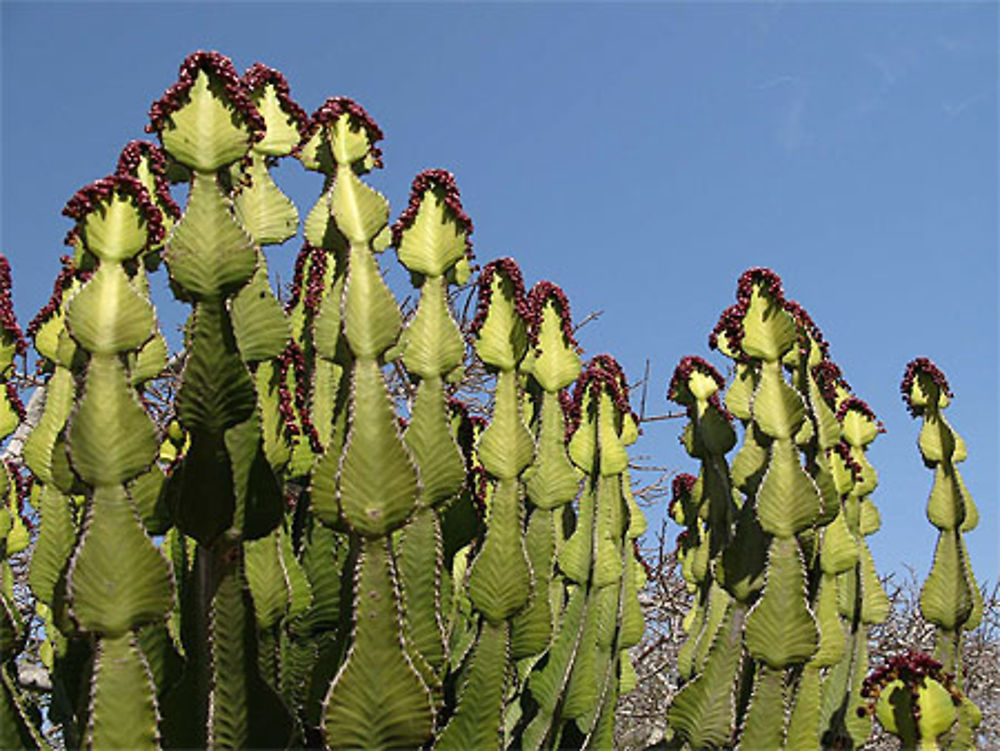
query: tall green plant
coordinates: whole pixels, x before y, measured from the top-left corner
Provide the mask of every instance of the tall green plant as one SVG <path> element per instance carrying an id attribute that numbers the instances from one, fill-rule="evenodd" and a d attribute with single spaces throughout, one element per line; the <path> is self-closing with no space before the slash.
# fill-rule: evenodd
<path id="1" fill-rule="evenodd" d="M 739 280 L 736 304 L 724 312 L 710 343 L 734 361 L 735 375 L 722 403 L 718 395 L 725 382 L 710 364 L 698 357 L 683 358 L 670 383 L 669 397 L 687 409 L 689 423 L 682 438 L 687 451 L 702 464 L 698 477 L 680 477 L 675 484 L 671 515 L 686 527 L 678 543 L 682 571 L 696 599 L 684 625 L 690 635 L 678 658 L 682 686 L 667 714 L 675 742 L 696 748 L 741 744 L 747 748 L 796 747 L 863 743 L 871 729 L 850 710 L 860 702 L 860 685 L 867 670 L 866 625 L 886 617 L 888 601 L 878 582 L 863 536 L 877 530 L 877 513 L 868 497 L 877 482 L 863 451 L 881 428 L 865 403 L 851 396 L 819 330 L 800 305 L 785 299 L 779 278 L 767 269 L 750 269 Z M 730 465 L 724 456 L 735 446 L 734 417 L 743 424 L 743 444 Z"/>
<path id="2" fill-rule="evenodd" d="M 939 748 L 939 740 L 948 748 L 975 748 L 974 731 L 981 721 L 981 712 L 963 692 L 962 633 L 976 628 L 982 619 L 983 601 L 971 567 L 963 536 L 978 525 L 978 512 L 956 466 L 967 458 L 966 444 L 942 414 L 953 397 L 944 374 L 928 358 L 918 358 L 907 364 L 900 391 L 912 415 L 923 420 L 917 444 L 925 466 L 936 474 L 927 505 L 927 518 L 939 531 L 933 564 L 920 593 L 920 607 L 923 617 L 938 629 L 934 657 L 913 653 L 894 657 L 867 679 L 865 694 L 876 717 L 887 730 L 900 737 L 905 747 Z"/>
<path id="3" fill-rule="evenodd" d="M 643 582 L 632 547 L 644 524 L 629 488 L 625 447 L 638 434 L 620 367 L 604 355 L 583 374 L 565 295 L 546 282 L 526 296 L 518 267 L 509 258 L 486 265 L 478 280 L 479 304 L 471 345 L 496 381 L 491 420 L 473 417 L 452 398 L 470 355 L 452 310 L 452 289 L 471 277 L 471 226 L 450 173 L 429 169 L 415 178 L 408 207 L 391 226 L 388 202 L 362 178 L 381 163 L 379 126 L 352 100 L 333 97 L 307 119 L 280 73 L 257 63 L 242 76 L 218 53 L 198 52 L 183 61 L 178 81 L 149 111 L 162 148 L 136 141 L 124 149 L 115 174 L 80 191 L 71 202 L 73 260 L 67 258 L 52 300 L 30 328 L 48 378 L 46 407 L 24 450 L 37 481 L 42 524 L 31 569 L 31 588 L 43 603 L 55 690 L 50 719 L 62 724 L 68 745 L 93 747 L 450 747 L 610 743 L 616 697 L 630 686 L 627 650 L 642 634 L 637 593 Z M 277 160 L 292 154 L 325 178 L 320 199 L 306 217 L 292 293 L 283 310 L 270 286 L 263 246 L 287 241 L 297 230 L 298 212 L 270 177 Z M 169 362 L 147 291 L 162 258 L 175 296 L 191 306 L 182 351 L 174 360 L 176 397 L 157 426 L 145 389 Z M 377 255 L 392 246 L 420 294 L 416 310 L 407 318 L 383 279 Z M 183 213 L 170 196 L 169 180 L 188 183 Z M 567 418 L 564 391 L 579 377 L 576 401 Z M 389 363 L 404 377 L 392 391 L 385 370 Z"/>

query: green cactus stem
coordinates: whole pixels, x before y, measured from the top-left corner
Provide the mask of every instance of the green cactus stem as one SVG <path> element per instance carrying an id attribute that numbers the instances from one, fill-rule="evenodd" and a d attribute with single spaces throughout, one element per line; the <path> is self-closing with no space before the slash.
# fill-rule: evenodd
<path id="1" fill-rule="evenodd" d="M 948 422 L 943 413 L 953 397 L 944 374 L 928 358 L 917 358 L 907 365 L 901 387 L 903 397 L 912 415 L 923 419 L 918 444 L 924 464 L 936 474 L 927 505 L 927 518 L 939 531 L 933 564 L 921 590 L 920 605 L 924 618 L 937 627 L 934 655 L 945 670 L 954 675 L 957 688 L 962 688 L 962 632 L 975 629 L 981 620 L 983 607 L 981 594 L 973 573 L 963 535 L 978 525 L 978 510 L 963 481 L 957 465 L 966 459 L 967 451 L 964 441 Z M 973 747 L 972 733 L 978 722 L 978 710 L 966 699 L 959 714 L 952 742 L 958 747 Z"/>
<path id="2" fill-rule="evenodd" d="M 679 539 L 678 555 L 686 581 L 696 597 L 684 625 L 690 635 L 679 656 L 682 686 L 667 717 L 679 740 L 695 747 L 732 742 L 764 747 L 787 744 L 817 749 L 831 737 L 831 724 L 848 722 L 854 743 L 861 744 L 871 729 L 845 716 L 867 668 L 866 625 L 885 617 L 888 605 L 862 537 L 877 529 L 877 513 L 868 498 L 876 478 L 863 453 L 880 428 L 867 406 L 849 395 L 817 326 L 800 305 L 785 298 L 779 277 L 759 267 L 741 275 L 736 304 L 724 311 L 710 338 L 710 345 L 735 361 L 735 376 L 721 404 L 716 393 L 724 383 L 711 366 L 698 358 L 684 358 L 671 383 L 670 397 L 687 408 L 690 422 L 681 441 L 703 465 L 698 477 L 679 478 L 670 515 L 687 528 Z M 744 424 L 743 445 L 728 468 L 724 455 L 735 443 L 728 416 L 732 415 Z M 742 658 L 731 653 L 736 632 L 746 652 Z"/>
<path id="3" fill-rule="evenodd" d="M 75 195 L 64 212 L 75 220 L 78 240 L 100 264 L 65 309 L 65 326 L 82 354 L 83 394 L 68 421 L 67 442 L 72 470 L 87 487 L 82 533 L 76 543 L 66 576 L 67 595 L 74 621 L 97 638 L 93 656 L 91 694 L 84 744 L 88 747 L 149 746 L 159 742 L 158 715 L 155 687 L 135 633 L 141 626 L 162 620 L 172 605 L 173 583 L 169 565 L 145 533 L 126 484 L 147 469 L 158 455 L 156 427 L 135 396 L 124 355 L 137 352 L 154 336 L 155 320 L 151 302 L 131 284 L 124 263 L 163 239 L 162 215 L 139 180 L 119 174 L 87 186 Z"/>
<path id="4" fill-rule="evenodd" d="M 566 745 L 603 748 L 611 743 L 613 712 L 622 683 L 630 671 L 624 651 L 641 637 L 642 624 L 635 587 L 640 583 L 631 535 L 643 525 L 629 499 L 627 446 L 638 437 L 638 424 L 628 404 L 628 389 L 622 369 L 610 356 L 600 355 L 594 358 L 576 381 L 571 410 L 572 421 L 568 449 L 570 460 L 585 474 L 575 529 L 557 553 L 557 566 L 568 588 L 568 601 L 557 623 L 546 664 L 533 671 L 527 683 L 538 708 L 524 728 L 523 745 L 532 748 L 554 748 Z"/>

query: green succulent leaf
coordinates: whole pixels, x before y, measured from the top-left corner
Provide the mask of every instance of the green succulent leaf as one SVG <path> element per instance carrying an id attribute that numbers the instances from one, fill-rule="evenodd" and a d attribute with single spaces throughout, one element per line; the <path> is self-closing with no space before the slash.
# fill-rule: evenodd
<path id="1" fill-rule="evenodd" d="M 253 601 L 254 610 L 258 629 L 268 629 L 279 621 L 284 615 L 288 607 L 290 594 L 280 548 L 279 530 L 275 529 L 270 535 L 244 543 L 245 573 Z"/>
<path id="2" fill-rule="evenodd" d="M 165 257 L 172 281 L 180 286 L 196 300 L 206 300 L 230 294 L 247 282 L 254 273 L 257 263 L 257 252 L 252 239 L 232 215 L 227 201 L 214 175 L 197 173 L 191 185 L 187 208 L 168 241 Z"/>
<path id="3" fill-rule="evenodd" d="M 816 620 L 819 627 L 820 639 L 818 649 L 809 664 L 818 667 L 828 667 L 838 664 L 845 656 L 847 643 L 843 625 L 839 618 L 837 596 L 837 580 L 834 575 L 823 573 L 821 579 L 814 607 Z"/>
<path id="4" fill-rule="evenodd" d="M 537 352 L 532 363 L 532 375 L 546 392 L 555 393 L 571 384 L 578 376 L 582 366 L 580 357 L 575 346 L 567 341 L 562 326 L 562 319 L 557 309 L 557 304 L 551 297 L 543 307 L 538 334 Z"/>
<path id="5" fill-rule="evenodd" d="M 164 148 L 177 160 L 186 166 L 198 172 L 209 173 L 241 158 L 250 148 L 250 133 L 243 125 L 243 116 L 230 101 L 221 82 L 201 69 L 197 74 L 193 85 L 187 95 L 185 104 L 170 115 L 160 134 Z"/>
<path id="6" fill-rule="evenodd" d="M 517 390 L 517 375 L 511 371 L 501 371 L 497 379 L 494 410 L 490 424 L 481 435 L 476 449 L 478 457 L 484 468 L 495 477 L 505 479 L 515 479 L 531 462 L 534 456 L 534 441 L 523 420 Z"/>
<path id="7" fill-rule="evenodd" d="M 274 358 L 283 353 L 289 337 L 289 324 L 267 281 L 267 268 L 262 254 L 259 254 L 259 265 L 250 282 L 239 290 L 232 300 L 230 310 L 234 332 L 242 358 L 248 363 Z"/>
<path id="8" fill-rule="evenodd" d="M 466 247 L 466 232 L 447 208 L 442 189 L 432 188 L 425 192 L 413 221 L 402 234 L 398 250 L 399 261 L 411 271 L 430 277 L 440 277 L 464 256 Z"/>
<path id="9" fill-rule="evenodd" d="M 846 571 L 854 566 L 858 562 L 859 548 L 859 542 L 851 532 L 847 524 L 845 514 L 842 510 L 836 517 L 823 531 L 820 558 L 823 573 L 834 574 Z"/>
<path id="10" fill-rule="evenodd" d="M 746 646 L 751 655 L 776 669 L 807 660 L 816 652 L 819 638 L 817 624 L 807 605 L 803 564 L 798 544 L 794 538 L 774 538 L 768 557 L 767 579 L 762 596 L 748 614 L 746 626 Z"/>
<path id="11" fill-rule="evenodd" d="M 248 419 L 256 407 L 256 395 L 253 382 L 240 356 L 226 309 L 221 301 L 201 303 L 194 312 L 187 357 L 184 368 L 182 383 L 176 399 L 177 414 L 185 430 L 221 434 L 224 430 Z"/>
<path id="12" fill-rule="evenodd" d="M 695 679 L 684 685 L 676 695 L 667 712 L 668 724 L 694 748 L 719 747 L 729 741 L 735 720 L 735 709 L 733 693 L 734 678 L 740 665 L 743 619 L 739 610 L 731 606 L 715 635 L 702 671 Z"/>
<path id="13" fill-rule="evenodd" d="M 447 307 L 447 282 L 441 277 L 431 277 L 426 280 L 421 288 L 421 295 L 416 314 L 407 328 L 407 346 L 402 360 L 409 371 L 422 378 L 434 378 L 447 373 L 461 365 L 465 350 L 461 334 Z"/>
<path id="14" fill-rule="evenodd" d="M 74 616 L 83 629 L 117 637 L 145 623 L 163 619 L 172 604 L 172 583 L 168 564 L 144 532 L 135 510 L 122 487 L 99 487 L 93 493 L 83 536 L 71 563 L 68 575 L 68 585 Z"/>
<path id="15" fill-rule="evenodd" d="M 773 362 L 778 360 L 793 346 L 797 336 L 797 328 L 791 316 L 784 310 L 779 302 L 766 293 L 762 294 L 758 286 L 751 293 L 749 304 L 742 323 L 744 333 L 741 342 L 742 349 L 751 357 Z"/>
<path id="16" fill-rule="evenodd" d="M 526 325 L 515 308 L 515 294 L 513 284 L 503 274 L 494 274 L 492 278 L 490 304 L 486 317 L 476 335 L 475 346 L 477 353 L 486 364 L 503 371 L 513 371 L 526 353 L 528 343 Z"/>
<path id="17" fill-rule="evenodd" d="M 116 638 L 103 638 L 99 642 L 95 661 L 87 744 L 89 748 L 123 749 L 130 748 L 150 748 L 158 745 L 157 710 L 155 691 L 148 668 L 132 634 L 127 633 Z"/>
<path id="18" fill-rule="evenodd" d="M 762 666 L 758 669 L 741 736 L 741 747 L 747 749 L 776 749 L 784 746 L 785 701 L 783 686 L 783 671 Z"/>
<path id="19" fill-rule="evenodd" d="M 161 334 L 157 331 L 153 337 L 143 345 L 139 352 L 129 358 L 129 371 L 133 387 L 138 387 L 161 374 L 168 364 L 168 355 L 166 343 Z"/>
<path id="20" fill-rule="evenodd" d="M 785 747 L 799 751 L 819 751 L 819 716 L 821 691 L 819 666 L 814 661 L 807 664 L 803 670 L 792 698 L 794 702 L 789 719 L 785 741 Z M 743 736 L 747 748 L 751 747 Z"/>
<path id="21" fill-rule="evenodd" d="M 517 480 L 501 480 L 496 486 L 491 503 L 485 541 L 482 548 L 472 564 L 468 582 L 468 592 L 474 606 L 492 623 L 496 624 L 510 617 L 528 602 L 532 586 L 532 574 L 522 535 L 523 511 Z"/>
<path id="22" fill-rule="evenodd" d="M 81 234 L 88 250 L 108 265 L 115 265 L 134 256 L 146 246 L 148 237 L 148 230 L 145 218 L 133 197 L 116 192 L 101 202 L 95 210 L 89 212 L 83 221 Z"/>
<path id="23" fill-rule="evenodd" d="M 108 262 L 101 265 L 96 273 L 72 300 L 67 311 L 67 325 L 74 339 L 85 349 L 94 354 L 112 355 L 122 352 L 138 349 L 154 335 L 154 318 L 151 304 L 136 292 L 121 266 Z"/>
<path id="24" fill-rule="evenodd" d="M 456 713 L 442 732 L 434 748 L 443 751 L 454 750 L 499 748 L 503 703 L 505 692 L 509 642 L 509 627 L 507 623 L 492 624 L 484 622 L 467 672 L 468 676 L 462 689 Z"/>
<path id="25" fill-rule="evenodd" d="M 398 563 L 408 640 L 435 673 L 443 667 L 446 656 L 440 601 L 439 574 L 442 565 L 440 523 L 434 510 L 425 508 L 419 510 L 403 529 L 398 548 Z"/>
<path id="26" fill-rule="evenodd" d="M 935 465 L 935 477 L 927 508 L 927 515 L 932 524 L 942 530 L 953 530 L 964 522 L 966 513 L 964 488 L 960 485 L 957 470 L 949 463 L 942 462 Z"/>
<path id="27" fill-rule="evenodd" d="M 796 434 L 805 417 L 805 406 L 799 393 L 786 383 L 781 372 L 780 363 L 770 362 L 762 365 L 760 379 L 754 395 L 751 407 L 754 422 L 766 434 L 777 439 L 790 439 Z"/>
<path id="28" fill-rule="evenodd" d="M 53 602 L 56 584 L 62 575 L 76 541 L 76 531 L 70 498 L 51 485 L 45 485 L 42 489 L 39 503 L 42 522 L 34 551 L 31 558 L 29 573 L 29 582 L 33 592 L 40 602 Z"/>
<path id="29" fill-rule="evenodd" d="M 84 395 L 70 422 L 69 431 L 69 447 L 73 468 L 83 481 L 91 485 L 117 485 L 137 475 L 153 462 L 158 452 L 158 440 L 154 424 L 133 395 L 124 367 L 118 358 L 112 355 L 95 355 L 91 359 L 87 372 Z"/>
<path id="30" fill-rule="evenodd" d="M 963 555 L 964 544 L 958 531 L 950 531 L 939 534 L 932 568 L 921 590 L 920 599 L 921 611 L 927 620 L 948 631 L 953 631 L 968 619 L 973 607 L 972 595 Z"/>
<path id="31" fill-rule="evenodd" d="M 778 439 L 772 445 L 769 463 L 758 492 L 757 508 L 761 526 L 765 531 L 783 537 L 794 535 L 813 525 L 819 517 L 821 508 L 819 492 L 814 480 L 802 469 L 796 447 L 790 440 Z"/>
<path id="32" fill-rule="evenodd" d="M 415 508 L 418 491 L 417 472 L 398 432 L 396 420 L 381 371 L 376 363 L 358 360 L 354 369 L 352 403 L 353 409 L 350 430 L 341 463 L 339 482 L 340 504 L 345 518 L 355 531 L 368 536 L 380 536 L 402 524 Z"/>
<path id="33" fill-rule="evenodd" d="M 212 625 L 210 675 L 211 696 L 207 704 L 211 709 L 208 722 L 208 745 L 215 748 L 233 749 L 256 748 L 287 748 L 292 732 L 291 718 L 276 692 L 262 679 L 258 671 L 253 606 L 245 581 L 235 566 L 224 571 L 212 602 L 211 619 Z"/>
<path id="34" fill-rule="evenodd" d="M 516 660 L 542 653 L 549 644 L 553 630 L 553 613 L 550 592 L 553 570 L 553 557 L 555 549 L 554 513 L 543 509 L 535 509 L 529 518 L 524 540 L 532 572 L 532 594 L 528 606 L 512 619 L 511 646 L 512 657 Z"/>
<path id="35" fill-rule="evenodd" d="M 354 244 L 366 246 L 388 222 L 389 206 L 384 196 L 368 186 L 360 180 L 352 169 L 338 169 L 330 200 L 331 211 L 341 232 Z"/>
<path id="36" fill-rule="evenodd" d="M 455 495 L 461 488 L 465 480 L 466 471 L 463 456 L 451 433 L 445 402 L 445 396 L 440 378 L 433 377 L 422 380 L 419 385 L 404 438 L 419 468 L 422 485 L 421 500 L 422 505 L 436 505 Z"/>
<path id="37" fill-rule="evenodd" d="M 384 540 L 365 541 L 358 565 L 359 571 L 355 596 L 355 623 L 354 640 L 345 662 L 332 683 L 324 703 L 323 729 L 327 744 L 335 748 L 413 747 L 422 745 L 431 738 L 434 715 L 428 690 L 406 654 L 400 631 L 400 611 L 390 555 Z"/>
<path id="38" fill-rule="evenodd" d="M 249 181 L 249 185 L 240 187 L 234 192 L 233 203 L 236 218 L 258 245 L 266 245 L 282 243 L 295 235 L 298 228 L 298 213 L 295 206 L 288 197 L 284 195 L 273 181 L 264 156 L 255 149 L 250 166 L 245 176 Z"/>
<path id="39" fill-rule="evenodd" d="M 361 245 L 351 245 L 349 267 L 344 295 L 343 310 L 345 335 L 354 355 L 362 359 L 375 359 L 397 342 L 402 326 L 401 315 L 394 298 L 381 275 L 373 255 Z"/>

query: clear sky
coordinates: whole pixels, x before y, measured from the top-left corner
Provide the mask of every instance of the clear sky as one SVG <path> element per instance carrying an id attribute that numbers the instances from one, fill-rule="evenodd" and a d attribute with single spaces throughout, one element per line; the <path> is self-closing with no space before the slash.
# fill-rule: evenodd
<path id="1" fill-rule="evenodd" d="M 479 261 L 515 255 L 529 284 L 546 277 L 565 287 L 577 316 L 604 311 L 580 337 L 589 354 L 611 351 L 637 381 L 648 357 L 652 373 L 646 413 L 666 411 L 665 383 L 682 355 L 697 353 L 724 367 L 705 341 L 721 310 L 732 302 L 737 277 L 748 266 L 767 265 L 783 276 L 787 295 L 803 304 L 823 330 L 850 384 L 873 408 L 889 429 L 869 451 L 882 480 L 874 498 L 882 513 L 883 529 L 870 540 L 881 572 L 913 565 L 922 579 L 929 567 L 935 536 L 923 513 L 933 474 L 923 468 L 915 444 L 918 425 L 905 411 L 897 388 L 907 361 L 928 355 L 945 371 L 957 396 L 947 416 L 971 446 L 963 474 L 983 519 L 968 541 L 979 578 L 997 578 L 998 562 L 998 10 L 993 3 L 516 4 L 129 4 L 2 2 L 2 218 L 0 248 L 12 260 L 17 315 L 26 324 L 49 295 L 68 222 L 59 212 L 76 189 L 111 172 L 123 143 L 142 136 L 149 105 L 175 80 L 179 62 L 196 48 L 216 49 L 230 56 L 240 71 L 259 60 L 285 72 L 297 101 L 310 113 L 330 95 L 348 95 L 363 104 L 385 130 L 385 169 L 371 178 L 400 212 L 414 173 L 429 166 L 453 170 L 476 228 L 473 237 Z M 696 471 L 677 443 L 679 421 L 648 425 L 636 452 L 678 471 Z M 315 201 L 321 179 L 288 159 L 276 176 L 304 213 Z M 272 268 L 289 281 L 295 246 L 270 251 Z M 177 305 L 160 311 L 163 328 L 175 327 L 187 310 Z M 399 293 L 408 287 L 395 268 L 390 275 Z"/>

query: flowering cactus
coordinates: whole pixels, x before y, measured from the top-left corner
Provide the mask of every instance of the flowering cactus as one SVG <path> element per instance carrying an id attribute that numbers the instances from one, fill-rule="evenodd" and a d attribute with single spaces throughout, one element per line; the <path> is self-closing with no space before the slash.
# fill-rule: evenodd
<path id="1" fill-rule="evenodd" d="M 452 311 L 451 289 L 471 278 L 471 225 L 450 172 L 429 169 L 415 178 L 406 210 L 390 225 L 388 202 L 362 179 L 381 164 L 380 128 L 359 104 L 331 97 L 309 118 L 294 101 L 282 74 L 258 63 L 240 77 L 222 54 L 199 51 L 182 62 L 178 81 L 151 107 L 149 128 L 161 145 L 136 140 L 123 149 L 115 174 L 80 191 L 67 206 L 74 257 L 66 258 L 51 301 L 29 327 L 47 379 L 45 411 L 24 447 L 42 520 L 29 580 L 41 606 L 56 696 L 50 715 L 71 747 L 484 747 L 516 744 L 550 748 L 576 740 L 600 747 L 610 742 L 616 698 L 632 684 L 626 650 L 642 636 L 637 594 L 643 580 L 632 547 L 644 524 L 629 490 L 626 447 L 637 435 L 621 369 L 608 357 L 597 358 L 583 376 L 564 294 L 547 282 L 526 295 L 517 265 L 508 258 L 485 265 L 478 281 L 480 304 L 470 343 L 497 382 L 490 421 L 474 416 L 452 396 L 469 352 Z M 263 249 L 295 236 L 299 213 L 270 177 L 275 162 L 290 155 L 325 177 L 320 198 L 306 216 L 293 287 L 284 309 L 271 289 Z M 167 367 L 167 348 L 156 327 L 147 278 L 163 261 L 176 297 L 190 306 L 176 398 L 159 430 L 145 399 L 145 385 Z M 421 294 L 408 320 L 382 278 L 376 256 L 391 246 Z M 12 688 L 6 664 L 4 706 L 19 743 L 41 742 Z M 383 369 L 390 362 L 404 374 L 407 399 L 391 394 Z M 190 184 L 184 211 L 171 199 L 169 179 Z M 565 392 L 578 377 L 576 404 L 566 413 Z"/>
<path id="2" fill-rule="evenodd" d="M 858 694 L 867 666 L 865 625 L 886 617 L 887 604 L 862 536 L 877 529 L 877 513 L 867 497 L 877 482 L 863 452 L 880 428 L 867 405 L 850 395 L 817 326 L 800 305 L 785 299 L 779 277 L 767 269 L 750 269 L 739 280 L 736 304 L 725 311 L 710 339 L 711 345 L 734 360 L 735 376 L 723 400 L 718 397 L 725 381 L 710 364 L 698 357 L 683 358 L 669 386 L 669 398 L 687 409 L 689 423 L 681 439 L 690 455 L 702 462 L 699 477 L 681 476 L 676 480 L 670 514 L 686 528 L 678 542 L 682 571 L 696 600 L 684 625 L 690 637 L 678 656 L 682 686 L 667 714 L 676 739 L 695 748 L 737 742 L 749 748 L 789 746 L 816 749 L 848 734 L 860 745 L 869 732 L 848 709 Z M 744 444 L 728 466 L 725 456 L 735 445 L 734 417 L 743 423 Z"/>
<path id="3" fill-rule="evenodd" d="M 961 695 L 963 669 L 962 660 L 962 633 L 977 628 L 982 616 L 983 604 L 962 535 L 978 525 L 978 510 L 962 479 L 957 465 L 966 459 L 967 451 L 964 441 L 948 422 L 943 413 L 953 396 L 944 374 L 928 358 L 917 358 L 907 365 L 901 387 L 903 398 L 912 415 L 923 419 L 918 444 L 924 464 L 936 474 L 927 505 L 927 518 L 939 531 L 933 564 L 921 591 L 920 606 L 924 618 L 937 627 L 937 639 L 934 652 L 937 661 L 931 661 L 938 671 L 945 670 L 954 683 L 952 694 L 958 707 L 953 728 L 942 720 L 942 728 L 928 728 L 926 719 L 916 725 L 917 736 L 929 747 L 944 730 L 950 730 L 948 746 L 958 748 L 974 748 L 973 733 L 981 718 L 978 708 L 967 698 Z M 893 732 L 901 733 L 887 725 L 882 713 L 878 713 L 879 721 Z M 929 701 L 914 702 L 914 712 Z"/>
<path id="4" fill-rule="evenodd" d="M 857 710 L 858 715 L 874 714 L 885 729 L 900 738 L 904 749 L 936 750 L 943 747 L 938 741 L 944 739 L 944 748 L 974 748 L 967 726 L 963 731 L 962 725 L 977 724 L 980 718 L 978 711 L 956 684 L 955 675 L 944 671 L 942 664 L 924 653 L 911 651 L 887 660 L 864 680 L 861 695 L 868 703 Z M 959 729 L 950 739 L 944 736 L 957 724 Z"/>

